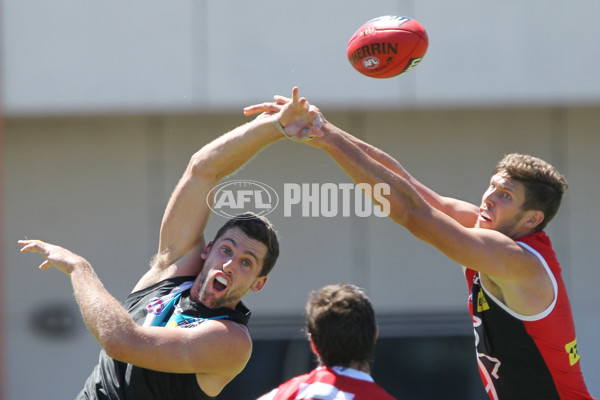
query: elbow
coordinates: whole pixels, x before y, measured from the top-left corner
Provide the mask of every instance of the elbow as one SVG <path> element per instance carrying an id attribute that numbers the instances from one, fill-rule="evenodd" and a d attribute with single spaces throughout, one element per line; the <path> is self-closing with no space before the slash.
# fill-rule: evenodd
<path id="1" fill-rule="evenodd" d="M 101 342 L 102 347 L 106 353 L 109 357 L 118 360 L 123 361 L 125 352 L 124 350 L 124 346 L 117 341 L 106 341 L 103 343 Z"/>
<path id="2" fill-rule="evenodd" d="M 202 149 L 193 154 L 189 161 L 188 166 L 188 170 L 193 173 L 197 174 L 209 171 L 213 168 L 211 164 L 210 159 L 206 153 Z"/>
<path id="3" fill-rule="evenodd" d="M 406 213 L 401 211 L 394 210 L 392 209 L 389 214 L 389 218 L 393 221 L 398 224 L 406 227 L 408 219 Z"/>
<path id="4" fill-rule="evenodd" d="M 201 150 L 193 155 L 190 159 L 188 166 L 186 170 L 186 174 L 192 179 L 213 180 L 218 183 L 219 179 L 218 174 L 218 169 L 217 167 L 210 157 Z"/>
<path id="5" fill-rule="evenodd" d="M 422 239 L 421 232 L 425 226 L 429 223 L 428 213 L 411 207 L 403 207 L 395 209 L 393 208 L 390 214 L 390 218 L 396 223 L 402 226 L 415 236 Z"/>
<path id="6" fill-rule="evenodd" d="M 113 327 L 108 327 L 104 330 L 97 333 L 96 338 L 108 356 L 116 360 L 125 361 L 127 354 L 129 354 L 135 342 L 132 338 L 135 336 L 135 326 L 131 326 L 120 329 Z"/>

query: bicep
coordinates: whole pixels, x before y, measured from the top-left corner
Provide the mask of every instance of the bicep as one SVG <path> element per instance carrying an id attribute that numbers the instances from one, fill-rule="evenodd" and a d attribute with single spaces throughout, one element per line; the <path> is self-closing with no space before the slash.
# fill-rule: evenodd
<path id="1" fill-rule="evenodd" d="M 208 198 L 210 192 L 216 183 L 208 174 L 204 175 L 200 172 L 188 167 L 172 194 L 165 211 L 161 225 L 158 254 L 167 255 L 168 261 L 164 264 L 167 266 L 185 253 L 202 239 L 210 213 L 210 205 L 213 200 Z"/>
<path id="2" fill-rule="evenodd" d="M 412 215 L 410 222 L 406 226 L 415 236 L 435 247 L 448 257 L 460 265 L 486 274 L 499 282 L 506 282 L 519 280 L 523 274 L 527 273 L 527 267 L 532 261 L 531 257 L 509 237 L 495 230 L 465 227 L 455 220 L 439 210 L 429 208 L 421 212 L 417 212 Z"/>
<path id="3" fill-rule="evenodd" d="M 248 361 L 251 353 L 252 344 L 246 329 L 232 322 L 212 321 L 206 321 L 193 328 L 144 327 L 136 325 L 134 331 L 122 338 L 120 343 L 105 349 L 110 356 L 120 361 L 132 364 L 143 368 L 170 373 L 214 374 L 234 376 L 242 370 Z"/>

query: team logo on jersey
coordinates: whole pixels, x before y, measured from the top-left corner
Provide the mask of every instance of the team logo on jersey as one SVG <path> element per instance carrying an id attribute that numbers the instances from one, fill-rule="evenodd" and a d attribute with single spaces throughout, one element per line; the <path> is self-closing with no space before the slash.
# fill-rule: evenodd
<path id="1" fill-rule="evenodd" d="M 579 361 L 580 357 L 577 350 L 577 341 L 576 339 L 571 342 L 566 344 L 565 346 L 565 350 L 569 353 L 569 357 L 570 365 L 572 366 L 576 364 Z"/>
<path id="2" fill-rule="evenodd" d="M 489 309 L 489 306 L 484 294 L 482 290 L 481 289 L 478 293 L 477 300 L 477 312 L 481 312 L 485 311 Z"/>
<path id="3" fill-rule="evenodd" d="M 149 303 L 146 307 L 147 311 L 155 315 L 159 315 L 161 314 L 163 310 L 165 305 L 163 300 L 159 297 L 155 297 L 155 298 L 150 299 Z"/>

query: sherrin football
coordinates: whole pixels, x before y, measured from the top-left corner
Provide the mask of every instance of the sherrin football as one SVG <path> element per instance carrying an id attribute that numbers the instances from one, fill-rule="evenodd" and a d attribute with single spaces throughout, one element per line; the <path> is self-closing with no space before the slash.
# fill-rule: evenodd
<path id="1" fill-rule="evenodd" d="M 355 69 L 362 74 L 374 78 L 391 78 L 409 71 L 418 65 L 426 53 L 429 42 L 428 36 L 423 26 L 417 21 L 408 17 L 387 15 L 379 17 L 368 21 L 357 30 L 350 39 L 347 48 L 347 55 L 350 62 Z"/>

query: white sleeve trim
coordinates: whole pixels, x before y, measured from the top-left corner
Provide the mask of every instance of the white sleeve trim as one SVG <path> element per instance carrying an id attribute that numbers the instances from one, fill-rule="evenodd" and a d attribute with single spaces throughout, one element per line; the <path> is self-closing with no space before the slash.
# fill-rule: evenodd
<path id="1" fill-rule="evenodd" d="M 516 243 L 533 254 L 540 260 L 546 271 L 552 283 L 554 292 L 553 301 L 546 309 L 539 313 L 534 315 L 523 315 L 518 313 L 511 309 L 505 304 L 496 298 L 495 296 L 485 289 L 482 281 L 480 286 L 491 299 L 509 314 L 518 319 L 524 321 L 535 321 L 543 319 L 551 313 L 556 305 L 558 292 L 558 285 L 555 277 L 547 263 L 540 253 L 528 245 L 522 242 L 516 241 Z"/>

